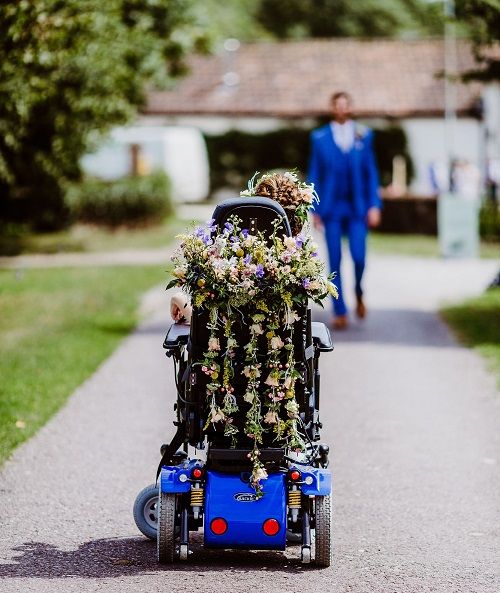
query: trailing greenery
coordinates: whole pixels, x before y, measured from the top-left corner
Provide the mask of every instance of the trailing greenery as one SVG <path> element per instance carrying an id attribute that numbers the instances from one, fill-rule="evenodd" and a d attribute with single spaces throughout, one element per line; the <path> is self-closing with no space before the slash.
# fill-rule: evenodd
<path id="1" fill-rule="evenodd" d="M 80 175 L 79 161 L 81 156 L 92 148 L 111 127 L 125 122 L 135 115 L 137 107 L 143 103 L 147 86 L 164 84 L 183 71 L 183 55 L 200 39 L 191 25 L 190 7 L 193 0 L 108 0 L 104 3 L 98 0 L 22 0 L 14 2 L 5 2 L 0 5 L 0 221 L 27 222 L 39 229 L 61 228 L 67 221 L 69 214 L 64 201 L 64 185 L 69 180 L 77 180 Z"/>
<path id="2" fill-rule="evenodd" d="M 498 384 L 500 387 L 500 286 L 488 290 L 481 296 L 464 302 L 458 305 L 442 308 L 442 314 L 445 320 L 449 323 L 464 342 L 475 349 L 486 358 L 489 366 L 496 375 Z"/>
<path id="3" fill-rule="evenodd" d="M 0 377 L 0 463 L 6 459 L 14 448 L 34 434 L 64 403 L 68 397 L 98 366 L 114 349 L 122 338 L 132 330 L 137 320 L 137 308 L 141 294 L 147 289 L 166 280 L 164 268 L 156 266 L 123 266 L 71 269 L 36 269 L 17 271 L 0 270 Z"/>
<path id="4" fill-rule="evenodd" d="M 112 227 L 126 225 L 130 227 L 162 222 L 172 211 L 169 179 L 163 172 L 157 172 L 147 176 L 140 176 L 128 177 L 113 181 L 106 181 L 95 179 L 88 179 L 71 187 L 68 192 L 67 199 L 72 219 L 81 222 L 97 224 Z"/>
<path id="5" fill-rule="evenodd" d="M 296 127 L 288 127 L 265 133 L 250 133 L 233 130 L 221 135 L 207 135 L 206 139 L 211 173 L 211 191 L 222 187 L 240 188 L 245 186 L 246 180 L 256 171 L 265 171 L 275 169 L 296 169 L 304 176 L 307 170 L 310 130 Z M 396 126 L 375 130 L 374 147 L 382 182 L 388 185 L 392 176 L 392 158 L 398 154 L 404 156 L 407 164 L 408 179 L 412 179 L 414 170 L 412 161 L 408 151 L 407 140 L 404 130 Z"/>

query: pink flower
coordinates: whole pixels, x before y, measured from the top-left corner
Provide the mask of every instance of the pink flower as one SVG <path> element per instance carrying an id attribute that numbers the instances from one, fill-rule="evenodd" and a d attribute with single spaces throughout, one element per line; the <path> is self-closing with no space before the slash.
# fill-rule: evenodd
<path id="1" fill-rule="evenodd" d="M 215 338 L 213 337 L 209 339 L 208 347 L 210 351 L 219 351 L 220 349 L 220 344 L 218 338 Z"/>
<path id="2" fill-rule="evenodd" d="M 275 411 L 269 410 L 266 414 L 264 418 L 264 421 L 269 424 L 275 424 L 277 421 L 277 414 Z"/>
<path id="3" fill-rule="evenodd" d="M 266 384 L 270 386 L 277 387 L 279 384 L 278 378 L 273 374 L 271 372 L 265 381 L 265 385 Z"/>

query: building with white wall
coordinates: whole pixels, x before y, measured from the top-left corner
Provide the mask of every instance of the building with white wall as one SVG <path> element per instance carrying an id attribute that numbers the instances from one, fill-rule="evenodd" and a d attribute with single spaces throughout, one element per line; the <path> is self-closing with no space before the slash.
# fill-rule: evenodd
<path id="1" fill-rule="evenodd" d="M 376 40 L 333 39 L 256 43 L 239 45 L 233 44 L 230 60 L 226 52 L 210 56 L 196 56 L 191 59 L 189 75 L 179 81 L 173 90 L 150 92 L 140 121 L 145 125 L 192 125 L 207 133 L 218 134 L 233 129 L 262 132 L 290 125 L 313 127 L 318 118 L 328 115 L 330 95 L 335 91 L 345 90 L 353 96 L 357 115 L 361 120 L 398 123 L 406 131 L 416 174 L 410 190 L 419 195 L 429 195 L 435 192 L 431 184 L 430 167 L 439 165 L 445 166 L 448 160 L 444 108 L 444 46 L 442 40 Z M 500 152 L 500 93 L 498 85 L 483 86 L 477 82 L 467 84 L 457 83 L 455 87 L 457 119 L 453 136 L 453 159 L 472 164 L 484 177 L 487 164 L 497 159 Z M 476 67 L 469 43 L 462 41 L 457 44 L 457 68 L 462 73 Z"/>

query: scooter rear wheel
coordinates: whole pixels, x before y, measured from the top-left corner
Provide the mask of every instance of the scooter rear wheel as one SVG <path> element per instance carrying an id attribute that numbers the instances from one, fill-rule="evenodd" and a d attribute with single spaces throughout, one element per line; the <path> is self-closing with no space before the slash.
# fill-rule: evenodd
<path id="1" fill-rule="evenodd" d="M 315 501 L 315 562 L 317 566 L 324 567 L 329 567 L 332 562 L 332 553 L 333 551 L 331 539 L 332 535 L 332 516 L 331 497 L 329 496 L 316 496 Z"/>
<path id="2" fill-rule="evenodd" d="M 159 499 L 158 510 L 157 548 L 157 559 L 159 563 L 164 564 L 173 563 L 175 559 L 175 533 L 176 511 L 176 495 L 169 493 L 160 493 Z"/>

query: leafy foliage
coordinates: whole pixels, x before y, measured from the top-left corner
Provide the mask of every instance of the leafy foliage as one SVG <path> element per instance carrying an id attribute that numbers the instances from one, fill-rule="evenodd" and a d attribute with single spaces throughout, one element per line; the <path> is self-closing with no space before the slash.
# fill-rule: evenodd
<path id="1" fill-rule="evenodd" d="M 475 71 L 467 74 L 466 78 L 475 78 L 485 80 L 500 80 L 500 59 L 488 53 L 488 47 L 500 41 L 500 0 L 456 0 L 456 17 L 464 24 L 474 43 L 475 56 L 480 67 Z"/>
<path id="2" fill-rule="evenodd" d="M 0 219 L 20 221 L 29 220 L 38 228 L 57 228 L 63 224 L 68 214 L 63 198 L 64 182 L 80 177 L 79 159 L 94 141 L 112 126 L 126 122 L 144 100 L 144 91 L 148 82 L 167 84 L 170 76 L 178 75 L 182 70 L 182 56 L 195 40 L 196 34 L 189 26 L 189 0 L 109 0 L 104 3 L 97 0 L 22 0 L 2 4 L 0 12 Z"/>
<path id="3" fill-rule="evenodd" d="M 436 6 L 417 0 L 358 0 L 354 2 L 350 0 L 261 0 L 257 16 L 260 23 L 279 38 L 302 37 L 393 37 L 403 33 L 430 34 L 440 33 L 442 20 L 440 11 Z"/>
<path id="4" fill-rule="evenodd" d="M 172 205 L 170 199 L 170 183 L 168 177 L 160 171 L 149 176 L 128 177 L 114 181 L 106 181 L 95 179 L 90 179 L 71 187 L 68 192 L 68 201 L 71 213 L 73 219 L 82 222 L 92 223 L 112 227 L 124 225 L 131 227 L 144 224 L 161 223 L 172 211 Z"/>
<path id="5" fill-rule="evenodd" d="M 262 171 L 276 169 L 290 169 L 295 168 L 304 175 L 307 169 L 309 138 L 310 129 L 294 128 L 290 127 L 260 134 L 255 134 L 233 130 L 221 135 L 207 135 L 206 139 L 210 165 L 212 190 L 222 187 L 240 187 L 245 184 L 245 180 L 255 171 Z M 407 164 L 408 182 L 413 178 L 414 168 L 408 149 L 407 138 L 404 130 L 394 125 L 387 128 L 375 129 L 374 147 L 382 185 L 390 184 L 392 176 L 392 160 L 395 155 L 403 155 Z"/>

